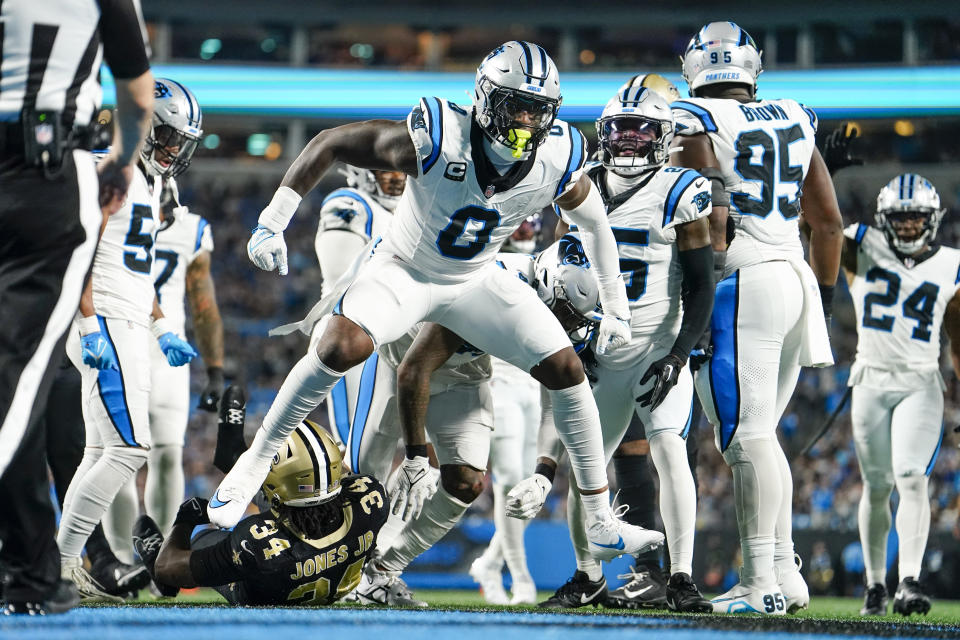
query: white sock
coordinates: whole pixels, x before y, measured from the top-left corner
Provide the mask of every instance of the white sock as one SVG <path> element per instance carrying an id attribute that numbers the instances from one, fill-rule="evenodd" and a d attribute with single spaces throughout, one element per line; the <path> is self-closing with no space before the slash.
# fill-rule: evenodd
<path id="1" fill-rule="evenodd" d="M 134 524 L 139 514 L 139 497 L 136 472 L 119 490 L 104 514 L 102 521 L 104 532 L 110 547 L 117 559 L 130 565 L 133 561 L 134 551 L 132 544 L 132 532 Z"/>
<path id="2" fill-rule="evenodd" d="M 505 561 L 514 583 L 518 581 L 533 581 L 527 565 L 525 549 L 524 534 L 527 522 L 516 518 L 507 517 L 505 510 L 506 495 L 512 487 L 495 482 L 492 487 L 494 498 L 494 520 L 497 532 L 498 544 L 501 558 L 501 562 Z"/>
<path id="3" fill-rule="evenodd" d="M 736 512 L 741 539 L 743 566 L 742 582 L 746 584 L 767 585 L 776 584 L 774 565 L 775 539 L 775 527 L 782 497 L 779 469 L 776 457 L 774 437 L 770 436 L 733 442 L 723 454 L 733 474 Z"/>
<path id="4" fill-rule="evenodd" d="M 68 491 L 71 501 L 64 509 L 57 538 L 57 542 L 62 558 L 66 560 L 78 558 L 87 539 L 120 489 L 132 478 L 146 460 L 147 452 L 142 449 L 129 447 L 107 447 L 93 465 L 80 477 L 75 476 Z M 85 458 L 90 448 L 84 452 Z"/>
<path id="5" fill-rule="evenodd" d="M 915 579 L 919 577 L 928 536 L 931 518 L 930 509 L 930 500 L 928 492 L 928 477 L 924 475 L 913 475 L 909 476 L 897 476 L 895 480 L 899 496 L 899 504 L 896 516 L 896 527 L 899 540 L 899 580 L 911 577 Z"/>
<path id="6" fill-rule="evenodd" d="M 502 540 L 503 536 L 499 528 L 496 528 L 494 534 L 485 550 L 478 558 L 479 562 L 483 565 L 493 570 L 501 571 L 504 563 L 504 558 L 502 552 Z"/>
<path id="7" fill-rule="evenodd" d="M 557 432 L 570 458 L 571 467 L 581 490 L 591 490 L 605 488 L 607 484 L 606 465 L 603 448 L 601 427 L 598 410 L 588 382 L 585 378 L 581 383 L 568 388 L 550 391 L 553 417 Z M 591 504 L 583 503 L 589 515 L 593 513 Z M 608 509 L 608 503 L 602 506 Z"/>
<path id="8" fill-rule="evenodd" d="M 406 524 L 391 546 L 382 556 L 379 566 L 388 571 L 402 572 L 412 560 L 431 547 L 437 542 L 458 522 L 469 505 L 450 495 L 441 484 L 434 496 L 425 503 L 419 516 Z"/>
<path id="9" fill-rule="evenodd" d="M 775 565 L 780 568 L 781 573 L 796 570 L 794 543 L 792 539 L 792 508 L 793 488 L 792 475 L 789 463 L 778 441 L 774 440 L 781 485 L 782 496 L 775 528 Z"/>
<path id="10" fill-rule="evenodd" d="M 185 485 L 182 458 L 183 447 L 179 445 L 155 445 L 150 450 L 148 461 L 148 469 L 144 494 L 145 507 L 147 514 L 154 519 L 164 536 L 168 535 L 180 505 L 184 501 Z"/>
<path id="11" fill-rule="evenodd" d="M 599 581 L 603 576 L 601 563 L 597 560 L 587 559 L 582 560 L 578 558 L 577 561 L 577 569 L 587 574 L 588 578 L 592 581 Z"/>
<path id="12" fill-rule="evenodd" d="M 261 463 L 272 458 L 290 434 L 320 403 L 344 374 L 328 367 L 320 359 L 315 349 L 310 348 L 304 357 L 297 362 L 284 381 L 248 451 Z"/>
<path id="13" fill-rule="evenodd" d="M 692 576 L 692 561 L 695 529 L 696 525 L 696 491 L 687 457 L 686 444 L 679 434 L 662 432 L 649 440 L 650 453 L 660 478 L 660 510 L 664 525 L 670 556 L 670 574 L 681 572 Z"/>
<path id="14" fill-rule="evenodd" d="M 858 522 L 861 545 L 863 549 L 867 585 L 886 583 L 886 575 L 887 541 L 891 524 L 890 498 L 893 487 L 892 483 L 871 481 L 864 477 L 863 490 L 858 509 Z"/>

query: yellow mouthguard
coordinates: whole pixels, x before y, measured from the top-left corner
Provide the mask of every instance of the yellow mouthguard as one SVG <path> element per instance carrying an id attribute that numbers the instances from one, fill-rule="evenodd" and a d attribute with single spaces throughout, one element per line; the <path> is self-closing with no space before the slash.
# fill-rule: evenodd
<path id="1" fill-rule="evenodd" d="M 514 128 L 509 130 L 507 138 L 514 146 L 512 153 L 513 157 L 517 159 L 521 158 L 524 152 L 527 143 L 531 137 L 531 132 L 525 129 Z"/>

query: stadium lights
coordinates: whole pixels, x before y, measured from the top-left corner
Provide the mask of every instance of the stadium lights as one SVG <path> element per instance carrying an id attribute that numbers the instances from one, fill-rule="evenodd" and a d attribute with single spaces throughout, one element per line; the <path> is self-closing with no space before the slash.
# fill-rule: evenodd
<path id="1" fill-rule="evenodd" d="M 158 65 L 153 68 L 155 76 L 175 78 L 191 88 L 207 114 L 346 119 L 374 118 L 404 118 L 423 96 L 438 96 L 463 104 L 469 103 L 466 92 L 472 93 L 475 74 L 363 69 L 335 70 L 330 69 L 200 64 L 192 65 Z M 897 67 L 763 72 L 759 80 L 759 96 L 771 98 L 790 96 L 817 110 L 821 118 L 906 118 L 940 116 L 960 116 L 960 66 L 935 67 Z M 628 72 L 569 72 L 560 74 L 564 96 L 560 116 L 578 122 L 597 118 L 608 98 L 632 73 Z M 105 100 L 111 103 L 114 90 L 110 73 L 103 67 Z M 677 72 L 665 74 L 685 94 L 685 84 Z"/>

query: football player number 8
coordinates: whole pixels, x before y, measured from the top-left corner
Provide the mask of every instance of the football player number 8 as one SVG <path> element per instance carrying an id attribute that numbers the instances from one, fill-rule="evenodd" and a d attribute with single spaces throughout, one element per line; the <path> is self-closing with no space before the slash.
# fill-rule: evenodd
<path id="1" fill-rule="evenodd" d="M 446 257 L 461 260 L 469 260 L 480 254 L 490 241 L 491 232 L 500 224 L 500 215 L 496 210 L 483 208 L 472 205 L 460 209 L 453 213 L 447 226 L 439 233 L 436 243 L 441 254 Z"/>

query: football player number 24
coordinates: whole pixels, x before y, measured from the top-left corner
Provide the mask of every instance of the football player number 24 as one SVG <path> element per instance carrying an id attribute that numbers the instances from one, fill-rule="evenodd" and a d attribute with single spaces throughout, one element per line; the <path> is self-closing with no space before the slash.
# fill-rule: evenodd
<path id="1" fill-rule="evenodd" d="M 871 292 L 865 296 L 864 303 L 863 323 L 864 327 L 891 332 L 895 321 L 894 315 L 874 315 L 873 306 L 890 307 L 896 304 L 899 298 L 901 283 L 900 277 L 895 273 L 876 266 L 868 271 L 865 277 L 867 282 L 883 281 L 887 283 L 886 292 Z M 911 293 L 903 302 L 901 306 L 904 317 L 917 323 L 911 334 L 911 338 L 929 343 L 931 336 L 930 326 L 933 322 L 933 313 L 939 290 L 938 285 L 925 281 Z"/>

